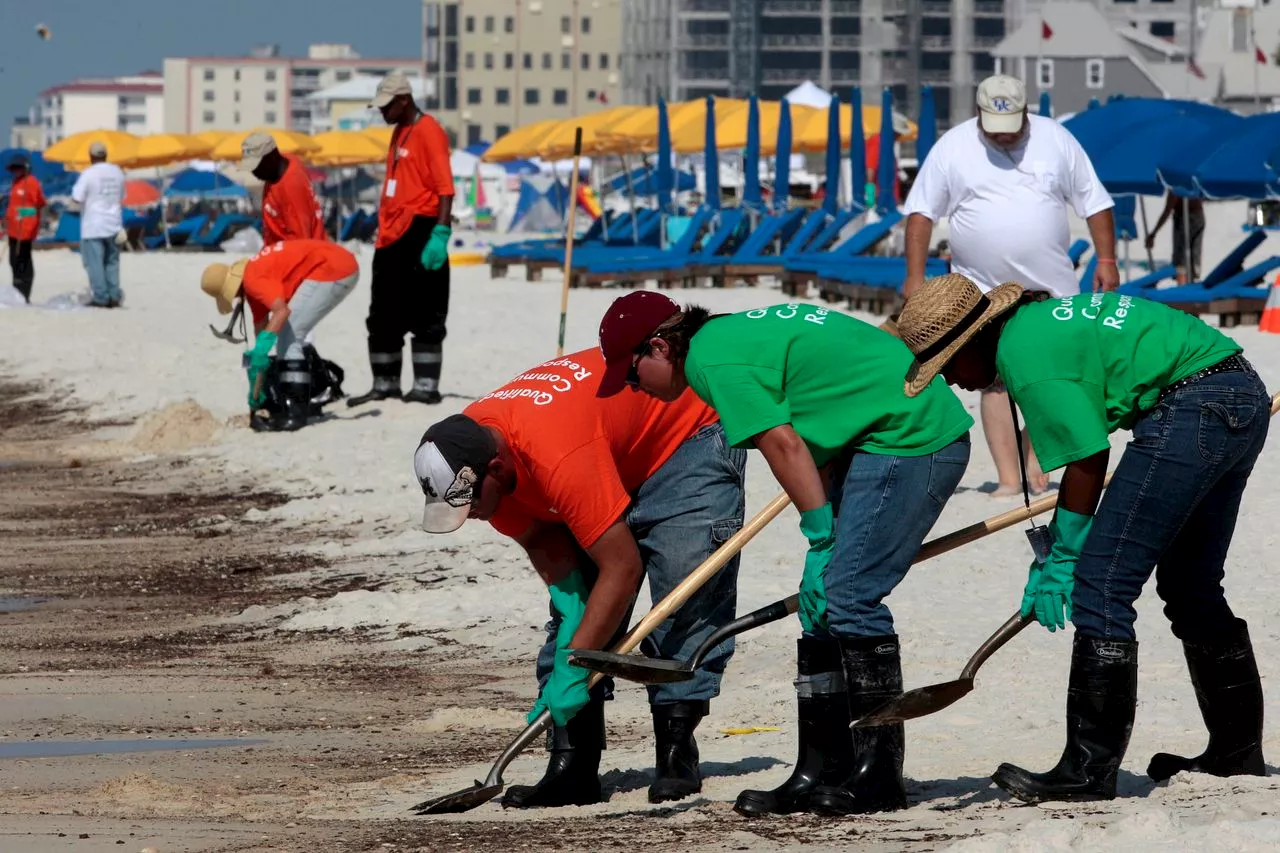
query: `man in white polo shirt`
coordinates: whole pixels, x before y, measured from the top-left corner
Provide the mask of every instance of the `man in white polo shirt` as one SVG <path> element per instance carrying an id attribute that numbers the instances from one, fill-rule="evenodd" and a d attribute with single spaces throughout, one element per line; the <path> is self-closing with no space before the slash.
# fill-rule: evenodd
<path id="1" fill-rule="evenodd" d="M 81 205 L 81 231 L 80 250 L 83 264 L 89 277 L 92 294 L 91 307 L 118 308 L 123 298 L 119 282 L 119 246 L 116 239 L 123 229 L 122 213 L 125 179 L 123 171 L 117 166 L 107 162 L 108 150 L 102 142 L 94 142 L 89 149 L 91 165 L 79 176 L 72 190 L 72 199 Z"/>
<path id="2" fill-rule="evenodd" d="M 905 203 L 907 276 L 903 290 L 907 299 L 921 286 L 934 222 L 948 218 L 952 271 L 966 276 L 985 292 L 1009 280 L 1058 297 L 1079 292 L 1075 270 L 1067 253 L 1070 235 L 1066 204 L 1087 222 L 1098 261 L 1092 289 L 1110 292 L 1119 285 L 1111 197 L 1100 183 L 1087 156 L 1070 132 L 1052 119 L 1027 113 L 1025 86 L 1016 78 L 997 74 L 982 81 L 977 92 L 977 116 L 949 130 L 928 153 Z M 997 496 L 1021 492 L 1017 447 L 1007 393 L 999 381 L 981 395 L 982 424 L 998 472 Z M 1027 444 L 1028 475 L 1033 491 L 1043 491 L 1049 482 Z"/>

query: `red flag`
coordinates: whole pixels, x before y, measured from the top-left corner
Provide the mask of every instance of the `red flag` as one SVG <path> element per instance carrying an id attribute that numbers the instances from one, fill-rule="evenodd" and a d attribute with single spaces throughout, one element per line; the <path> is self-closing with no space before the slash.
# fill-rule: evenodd
<path id="1" fill-rule="evenodd" d="M 1041 36 L 1042 40 L 1047 40 L 1051 39 L 1053 35 L 1053 31 L 1049 24 L 1042 19 L 1042 25 Z"/>
<path id="2" fill-rule="evenodd" d="M 1203 71 L 1197 64 L 1193 58 L 1188 57 L 1187 64 L 1188 72 L 1199 79 L 1206 79 Z"/>
<path id="3" fill-rule="evenodd" d="M 1268 64 L 1268 60 L 1265 54 L 1261 49 L 1255 45 L 1255 58 L 1257 63 L 1265 65 Z"/>

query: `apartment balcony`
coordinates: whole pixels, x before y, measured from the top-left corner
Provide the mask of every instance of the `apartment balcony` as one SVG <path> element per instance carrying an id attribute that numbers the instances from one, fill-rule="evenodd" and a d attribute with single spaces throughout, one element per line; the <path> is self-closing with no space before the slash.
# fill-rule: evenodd
<path id="1" fill-rule="evenodd" d="M 920 42 L 921 47 L 926 50 L 950 50 L 952 46 L 952 38 L 948 35 L 927 35 L 921 37 Z"/>
<path id="2" fill-rule="evenodd" d="M 918 73 L 918 77 L 921 83 L 936 84 L 949 84 L 953 78 L 951 70 L 921 69 Z"/>
<path id="3" fill-rule="evenodd" d="M 843 17 L 856 16 L 860 15 L 861 11 L 861 4 L 860 0 L 829 0 L 828 7 L 832 16 L 839 16 Z"/>
<path id="4" fill-rule="evenodd" d="M 778 35 L 765 35 L 761 37 L 762 48 L 780 48 L 821 51 L 823 47 L 823 40 L 821 35 Z"/>
<path id="5" fill-rule="evenodd" d="M 971 45 L 977 49 L 989 49 L 994 47 L 1006 38 L 1006 35 L 976 35 L 971 38 Z"/>
<path id="6" fill-rule="evenodd" d="M 729 78 L 729 71 L 727 66 L 722 68 L 693 68 L 680 70 L 677 74 L 678 78 L 685 81 L 718 81 L 727 82 Z"/>
<path id="7" fill-rule="evenodd" d="M 858 35 L 834 35 L 830 37 L 830 44 L 832 48 L 857 48 L 861 46 L 862 42 L 862 38 Z"/>
<path id="8" fill-rule="evenodd" d="M 778 68 L 766 68 L 761 71 L 762 80 L 766 82 L 784 83 L 793 82 L 798 84 L 818 76 L 818 72 L 813 70 Z"/>
<path id="9" fill-rule="evenodd" d="M 822 15 L 822 0 L 765 0 L 761 12 L 762 16 L 779 17 Z"/>
<path id="10" fill-rule="evenodd" d="M 695 18 L 703 19 L 728 17 L 730 10 L 730 0 L 680 0 L 677 9 L 677 16 L 682 19 Z"/>
<path id="11" fill-rule="evenodd" d="M 886 16 L 893 16 L 904 15 L 907 10 L 907 0 L 882 0 L 882 13 Z"/>
<path id="12" fill-rule="evenodd" d="M 728 49 L 730 42 L 730 34 L 698 34 L 682 33 L 677 36 L 677 47 L 683 49 Z"/>
<path id="13" fill-rule="evenodd" d="M 1005 13 L 1005 5 L 1003 0 L 974 0 L 973 9 L 974 16 L 991 17 L 1004 17 Z"/>
<path id="14" fill-rule="evenodd" d="M 919 0 L 921 12 L 926 15 L 943 16 L 950 16 L 952 9 L 951 0 Z"/>

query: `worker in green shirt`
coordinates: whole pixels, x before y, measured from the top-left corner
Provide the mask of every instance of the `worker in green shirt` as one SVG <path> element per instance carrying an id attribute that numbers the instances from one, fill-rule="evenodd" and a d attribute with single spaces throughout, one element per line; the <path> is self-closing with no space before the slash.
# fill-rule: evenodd
<path id="1" fill-rule="evenodd" d="M 920 546 L 961 479 L 969 460 L 971 416 L 941 380 L 910 400 L 901 395 L 901 374 L 913 360 L 910 351 L 893 335 L 839 312 L 794 302 L 714 318 L 698 306 L 682 309 L 662 293 L 639 291 L 615 300 L 601 324 L 600 339 L 607 366 L 598 392 L 604 397 L 631 387 L 670 402 L 688 388 L 718 412 L 727 442 L 735 447 L 758 448 L 800 513 L 800 526 L 809 543 L 799 593 L 798 690 L 799 756 L 791 777 L 772 791 L 743 791 L 734 808 L 745 816 L 810 811 L 840 815 L 900 809 L 906 805 L 902 776 L 905 742 L 902 724 L 849 731 L 850 722 L 903 691 L 899 646 L 891 612 L 883 601 L 904 577 Z"/>
<path id="2" fill-rule="evenodd" d="M 904 306 L 897 329 L 918 359 L 906 375 L 906 395 L 928 394 L 939 371 L 949 382 L 971 390 L 988 386 L 999 375 L 1025 418 L 1030 440 L 1046 472 L 1065 466 L 1048 556 L 1032 563 L 1021 610 L 1053 631 L 1073 621 L 1075 632 L 1066 710 L 1068 743 L 1057 766 L 1043 774 L 1002 763 L 992 779 L 1024 802 L 1111 799 L 1134 720 L 1137 681 L 1136 600 L 1152 572 L 1174 635 L 1181 640 L 1209 738 L 1208 749 L 1193 759 L 1159 752 L 1149 763 L 1147 774 L 1158 782 L 1188 769 L 1221 776 L 1266 774 L 1261 746 L 1263 702 L 1259 675 L 1245 622 L 1234 615 L 1223 593 L 1224 564 L 1245 486 L 1268 432 L 1270 400 L 1263 384 L 1235 342 L 1198 319 L 1158 303 L 1110 292 L 1051 299 L 1006 283 L 985 294 L 963 276 L 950 275 L 928 281 Z M 1133 435 L 1103 496 L 1112 432 L 1129 429 Z"/>

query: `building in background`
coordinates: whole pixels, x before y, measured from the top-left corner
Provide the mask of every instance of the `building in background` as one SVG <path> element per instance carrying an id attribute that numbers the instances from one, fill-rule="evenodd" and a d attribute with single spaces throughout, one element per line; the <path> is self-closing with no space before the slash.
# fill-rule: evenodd
<path id="1" fill-rule="evenodd" d="M 193 133 L 211 129 L 240 130 L 263 126 L 310 132 L 313 104 L 308 97 L 317 91 L 348 81 L 358 75 L 381 77 L 395 70 L 416 76 L 422 67 L 419 58 L 362 58 L 346 44 L 320 44 L 310 46 L 306 58 L 281 56 L 277 45 L 262 46 L 243 57 L 196 57 L 164 59 L 164 129 L 172 132 Z"/>
<path id="2" fill-rule="evenodd" d="M 44 146 L 43 128 L 37 118 L 37 110 L 33 107 L 28 116 L 16 116 L 10 126 L 9 147 L 33 150 L 41 150 Z"/>
<path id="3" fill-rule="evenodd" d="M 1108 23 L 1111 29 L 1131 31 L 1167 41 L 1185 50 L 1191 47 L 1191 23 L 1193 6 L 1197 8 L 1201 16 L 1200 27 L 1203 32 L 1204 19 L 1210 8 L 1215 5 L 1214 0 L 1204 0 L 1198 4 L 1193 0 L 1079 0 L 1082 4 L 1094 6 Z M 1039 15 L 1041 8 L 1048 3 L 1063 4 L 1058 0 L 1007 0 L 1009 32 L 1012 32 Z"/>
<path id="4" fill-rule="evenodd" d="M 159 132 L 165 128 L 163 82 L 159 72 L 149 71 L 136 75 L 111 78 L 82 79 L 49 88 L 40 93 L 24 123 L 15 122 L 10 135 L 15 141 L 20 134 L 24 142 L 36 144 L 20 146 L 43 149 L 67 136 L 84 131 L 108 129 L 140 134 Z"/>
<path id="5" fill-rule="evenodd" d="M 427 97 L 423 107 L 456 134 L 460 146 L 500 137 L 511 129 L 543 119 L 566 118 L 623 103 L 620 60 L 623 48 L 622 0 L 424 0 L 422 10 L 422 59 L 425 75 L 437 95 Z"/>
<path id="6" fill-rule="evenodd" d="M 369 75 L 358 75 L 345 82 L 317 91 L 307 97 L 311 107 L 310 127 L 312 134 L 334 130 L 358 130 L 372 126 L 384 126 L 385 122 L 377 108 L 369 107 L 381 78 Z M 420 104 L 427 100 L 428 86 L 421 76 L 410 76 L 410 82 L 414 97 Z"/>

